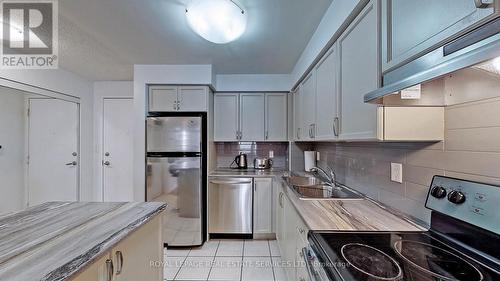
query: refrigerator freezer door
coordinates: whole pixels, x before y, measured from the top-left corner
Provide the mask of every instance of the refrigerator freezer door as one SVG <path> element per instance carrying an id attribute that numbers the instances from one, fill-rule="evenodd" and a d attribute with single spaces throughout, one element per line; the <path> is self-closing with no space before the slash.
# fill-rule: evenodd
<path id="1" fill-rule="evenodd" d="M 147 171 L 147 201 L 152 202 L 167 202 L 167 209 L 164 217 L 163 230 L 164 242 L 171 246 L 193 246 L 202 244 L 202 218 L 201 173 L 201 157 L 183 157 L 181 158 L 169 157 L 163 158 L 148 158 Z"/>
<path id="2" fill-rule="evenodd" d="M 201 152 L 202 121 L 202 117 L 147 117 L 147 152 Z"/>

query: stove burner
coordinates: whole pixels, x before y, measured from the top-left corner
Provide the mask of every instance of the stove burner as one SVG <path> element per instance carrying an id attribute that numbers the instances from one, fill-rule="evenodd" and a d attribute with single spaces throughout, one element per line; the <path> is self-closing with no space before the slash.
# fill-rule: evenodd
<path id="1" fill-rule="evenodd" d="M 402 277 L 402 270 L 398 263 L 392 258 L 386 254 L 375 248 L 367 245 L 356 243 L 350 243 L 342 246 L 341 251 L 343 257 L 349 264 L 351 266 L 362 273 L 378 280 L 400 280 Z"/>
<path id="2" fill-rule="evenodd" d="M 406 261 L 418 269 L 439 279 L 445 281 L 479 281 L 483 280 L 483 275 L 476 267 L 467 261 L 451 252 L 432 245 L 420 242 L 408 240 L 399 240 L 394 243 L 394 247 L 398 255 L 399 255 Z"/>

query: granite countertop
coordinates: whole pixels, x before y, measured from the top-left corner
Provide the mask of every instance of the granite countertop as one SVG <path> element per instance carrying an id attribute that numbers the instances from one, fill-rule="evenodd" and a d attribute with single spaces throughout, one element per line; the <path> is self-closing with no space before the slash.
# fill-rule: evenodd
<path id="1" fill-rule="evenodd" d="M 270 169 L 260 170 L 251 168 L 245 169 L 220 168 L 210 172 L 208 176 L 219 177 L 274 177 L 278 176 L 281 177 L 288 170 L 278 169 Z"/>
<path id="2" fill-rule="evenodd" d="M 281 181 L 284 192 L 291 202 L 310 230 L 355 231 L 423 231 L 427 229 L 385 207 L 372 201 L 367 198 L 363 198 L 359 200 L 301 200 L 288 186 L 282 178 Z"/>
<path id="3" fill-rule="evenodd" d="M 29 281 L 34 280 L 66 280 L 71 277 L 81 269 L 94 261 L 116 244 L 164 210 L 166 206 L 164 203 L 111 203 L 89 202 L 51 202 L 32 207 L 25 210 L 0 216 L 0 280 L 4 281 L 13 280 Z"/>

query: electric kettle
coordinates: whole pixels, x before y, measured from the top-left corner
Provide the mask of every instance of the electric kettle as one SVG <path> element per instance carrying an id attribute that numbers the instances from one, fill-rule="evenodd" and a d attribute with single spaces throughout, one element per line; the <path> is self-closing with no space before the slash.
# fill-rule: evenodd
<path id="1" fill-rule="evenodd" d="M 240 152 L 240 154 L 236 156 L 234 160 L 233 161 L 230 166 L 231 168 L 240 169 L 247 169 L 248 166 L 247 161 L 247 155 L 243 153 Z M 233 168 L 233 164 L 236 164 L 235 168 L 234 166 Z"/>

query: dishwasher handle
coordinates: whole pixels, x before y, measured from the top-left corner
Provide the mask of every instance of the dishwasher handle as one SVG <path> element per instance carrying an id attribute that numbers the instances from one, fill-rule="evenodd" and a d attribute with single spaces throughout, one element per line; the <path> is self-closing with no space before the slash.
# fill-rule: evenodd
<path id="1" fill-rule="evenodd" d="M 246 184 L 252 184 L 252 183 L 251 179 L 250 181 L 246 180 L 247 181 L 236 181 L 216 180 L 210 180 L 210 183 L 215 184 L 229 185 Z"/>

